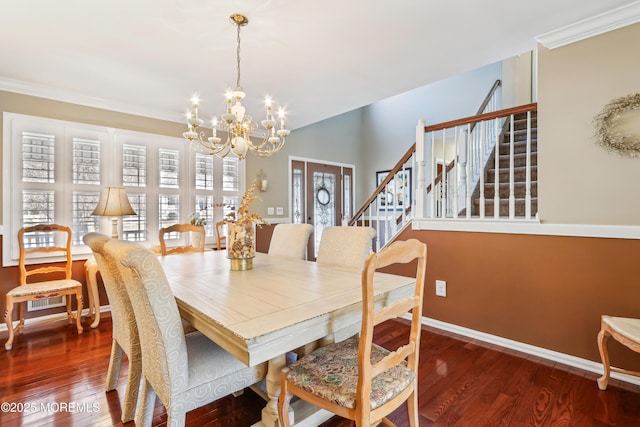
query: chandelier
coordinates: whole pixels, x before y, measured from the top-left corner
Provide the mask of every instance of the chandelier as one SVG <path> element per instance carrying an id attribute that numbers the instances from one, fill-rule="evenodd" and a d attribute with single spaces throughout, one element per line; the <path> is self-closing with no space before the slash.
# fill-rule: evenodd
<path id="1" fill-rule="evenodd" d="M 218 117 L 214 116 L 211 122 L 213 135 L 207 138 L 204 130 L 198 129 L 204 122 L 198 116 L 199 99 L 197 94 L 191 99 L 192 109 L 187 115 L 188 130 L 182 134 L 189 141 L 194 150 L 202 154 L 213 155 L 223 158 L 232 152 L 240 159 L 244 159 L 248 150 L 260 157 L 266 157 L 277 152 L 284 146 L 286 137 L 290 132 L 285 126 L 285 111 L 280 107 L 278 114 L 280 129 L 276 129 L 277 121 L 273 118 L 271 97 L 267 96 L 265 100 L 266 110 L 266 118 L 261 121 L 262 127 L 261 132 L 265 136 L 252 140 L 250 136 L 258 130 L 259 126 L 246 111 L 241 102 L 245 96 L 240 83 L 240 28 L 248 24 L 248 18 L 240 14 L 231 14 L 230 21 L 237 27 L 237 73 L 236 86 L 234 90 L 228 90 L 226 94 L 226 111 Z M 218 131 L 226 132 L 227 136 L 225 140 L 217 135 Z"/>

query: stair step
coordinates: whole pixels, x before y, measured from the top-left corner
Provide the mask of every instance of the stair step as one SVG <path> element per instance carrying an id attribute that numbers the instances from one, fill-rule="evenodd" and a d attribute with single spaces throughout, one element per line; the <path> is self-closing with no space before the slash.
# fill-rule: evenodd
<path id="1" fill-rule="evenodd" d="M 517 198 L 524 198 L 526 195 L 526 182 L 514 182 L 514 196 Z M 500 198 L 504 199 L 509 197 L 510 190 L 510 186 L 508 182 L 499 182 L 499 189 L 498 193 Z M 489 198 L 493 199 L 495 194 L 495 190 L 494 183 L 485 183 L 485 188 L 484 193 L 485 199 Z M 532 181 L 530 190 L 531 192 L 531 197 L 537 197 L 537 181 Z"/>
<path id="2" fill-rule="evenodd" d="M 514 167 L 522 167 L 526 166 L 527 158 L 526 152 L 520 153 L 514 152 Z M 500 151 L 499 160 L 499 168 L 510 168 L 510 159 L 511 157 L 509 153 Z M 531 165 L 537 164 L 537 152 L 531 152 L 530 159 Z"/>
<path id="3" fill-rule="evenodd" d="M 526 115 L 517 115 L 514 119 L 514 130 L 522 130 L 527 128 L 527 122 Z M 536 128 L 537 128 L 537 117 L 536 115 L 532 115 L 531 122 L 531 126 L 532 130 Z M 509 125 L 506 126 L 509 128 Z"/>
<path id="4" fill-rule="evenodd" d="M 525 198 L 516 198 L 514 205 L 514 216 L 519 217 L 525 217 Z M 509 199 L 500 199 L 499 217 L 509 217 Z M 485 199 L 485 217 L 494 217 L 494 203 L 493 199 Z M 479 198 L 473 201 L 472 210 L 472 215 L 480 215 L 480 208 L 479 210 L 480 203 Z M 531 198 L 531 216 L 534 217 L 537 212 L 537 198 Z"/>
<path id="5" fill-rule="evenodd" d="M 523 167 L 514 167 L 514 182 L 526 182 L 526 167 L 522 166 Z M 508 168 L 499 169 L 499 182 L 508 182 L 509 180 L 510 172 Z M 491 183 L 495 182 L 495 169 L 489 169 L 486 174 L 485 183 Z M 537 181 L 537 165 L 531 165 L 531 175 L 530 177 L 531 181 Z"/>
<path id="6" fill-rule="evenodd" d="M 520 131 L 514 131 L 513 136 L 514 142 L 522 142 L 520 141 L 526 142 L 528 136 L 526 130 Z M 503 135 L 503 137 L 500 141 L 501 144 L 508 144 L 511 139 L 511 135 L 509 131 Z M 537 142 L 537 129 L 532 129 L 531 134 L 531 140 Z"/>

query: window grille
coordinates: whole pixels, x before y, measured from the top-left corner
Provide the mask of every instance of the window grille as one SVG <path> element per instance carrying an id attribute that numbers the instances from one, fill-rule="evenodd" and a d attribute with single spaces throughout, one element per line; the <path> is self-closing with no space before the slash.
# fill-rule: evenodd
<path id="1" fill-rule="evenodd" d="M 123 146 L 123 178 L 122 176 L 124 186 L 129 186 L 142 187 L 146 186 L 147 175 L 146 170 L 146 147 L 137 145 L 125 144 Z"/>
<path id="2" fill-rule="evenodd" d="M 174 150 L 160 149 L 159 152 L 160 187 L 165 188 L 179 188 L 180 180 L 179 181 L 180 163 L 179 151 Z"/>
<path id="3" fill-rule="evenodd" d="M 77 138 L 73 138 L 73 184 L 85 184 L 100 185 L 101 180 L 100 169 L 101 164 L 100 151 L 100 141 Z"/>
<path id="4" fill-rule="evenodd" d="M 55 183 L 55 137 L 52 135 L 45 135 L 27 132 L 23 132 L 22 139 L 22 182 Z"/>

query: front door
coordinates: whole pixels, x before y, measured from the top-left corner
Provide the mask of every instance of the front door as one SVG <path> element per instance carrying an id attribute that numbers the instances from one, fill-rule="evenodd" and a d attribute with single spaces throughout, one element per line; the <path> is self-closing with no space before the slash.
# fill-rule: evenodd
<path id="1" fill-rule="evenodd" d="M 353 204 L 353 167 L 300 161 L 292 161 L 292 195 L 292 204 L 293 222 L 305 222 L 314 226 L 314 232 L 309 242 L 308 253 L 308 260 L 315 260 L 324 228 L 333 226 L 342 225 L 344 220 L 350 217 Z"/>

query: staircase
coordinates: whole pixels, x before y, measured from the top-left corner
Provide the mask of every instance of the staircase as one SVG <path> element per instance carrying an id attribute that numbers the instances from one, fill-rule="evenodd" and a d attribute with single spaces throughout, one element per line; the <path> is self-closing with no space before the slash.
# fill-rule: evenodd
<path id="1" fill-rule="evenodd" d="M 499 217 L 509 218 L 510 180 L 510 167 L 511 157 L 510 150 L 511 140 L 513 136 L 513 183 L 514 217 L 525 217 L 526 181 L 527 143 L 527 113 L 514 114 L 513 127 L 513 133 L 511 129 L 511 121 L 505 122 L 498 143 L 498 150 L 499 156 L 498 167 Z M 535 216 L 537 209 L 537 112 L 532 110 L 531 115 L 530 169 L 531 215 Z M 494 217 L 496 166 L 495 158 L 497 150 L 494 150 L 486 164 L 484 172 L 484 193 L 485 217 Z M 474 190 L 472 197 L 472 216 L 480 216 L 481 195 L 480 191 L 481 183 L 479 183 Z"/>

